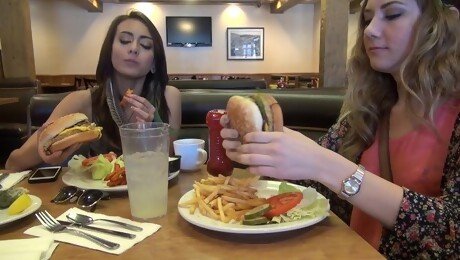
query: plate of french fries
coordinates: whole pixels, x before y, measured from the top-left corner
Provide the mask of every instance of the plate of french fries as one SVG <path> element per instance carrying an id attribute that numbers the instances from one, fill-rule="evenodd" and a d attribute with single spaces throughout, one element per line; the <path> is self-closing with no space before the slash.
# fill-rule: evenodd
<path id="1" fill-rule="evenodd" d="M 277 194 L 279 186 L 281 182 L 275 181 L 259 180 L 259 176 L 255 176 L 244 178 L 239 178 L 219 175 L 218 177 L 212 176 L 195 182 L 192 189 L 183 195 L 178 203 L 178 209 L 179 213 L 185 220 L 194 225 L 211 230 L 229 233 L 252 234 L 261 234 L 282 232 L 299 229 L 313 225 L 323 220 L 327 215 L 306 219 L 301 219 L 291 222 L 257 225 L 243 225 L 242 220 L 245 213 L 263 204 L 267 203 L 267 198 Z M 320 193 L 316 192 L 316 199 L 326 199 Z M 307 187 L 291 184 L 301 191 Z M 329 211 L 329 204 L 327 204 L 327 211 Z"/>

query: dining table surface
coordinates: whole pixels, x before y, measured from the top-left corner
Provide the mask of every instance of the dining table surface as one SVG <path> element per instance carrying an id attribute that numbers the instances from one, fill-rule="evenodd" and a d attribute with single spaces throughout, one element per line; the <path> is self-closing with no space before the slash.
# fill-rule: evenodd
<path id="1" fill-rule="evenodd" d="M 276 233 L 264 234 L 242 234 L 226 233 L 204 229 L 189 223 L 181 217 L 178 211 L 178 200 L 186 193 L 191 190 L 194 182 L 208 176 L 205 165 L 197 172 L 182 172 L 169 182 L 167 215 L 148 221 L 162 226 L 159 230 L 123 253 L 119 256 L 99 251 L 60 242 L 50 259 L 197 259 L 254 259 L 258 258 L 281 259 L 385 259 L 382 255 L 364 240 L 333 213 L 317 224 L 304 228 Z M 29 184 L 26 179 L 17 185 L 28 189 L 30 194 L 37 196 L 43 201 L 40 210 L 46 210 L 56 217 L 72 207 L 76 207 L 75 203 L 55 204 L 50 201 L 65 184 L 58 178 L 56 182 L 47 183 Z M 98 203 L 95 212 L 104 214 L 132 219 L 130 211 L 128 195 L 126 191 L 111 193 L 111 200 L 103 200 Z M 0 240 L 32 238 L 24 233 L 26 229 L 40 224 L 33 214 L 0 227 Z M 245 171 L 240 168 L 235 171 Z"/>
<path id="2" fill-rule="evenodd" d="M 4 105 L 14 103 L 19 102 L 19 98 L 15 97 L 1 97 L 0 100 L 0 105 Z"/>

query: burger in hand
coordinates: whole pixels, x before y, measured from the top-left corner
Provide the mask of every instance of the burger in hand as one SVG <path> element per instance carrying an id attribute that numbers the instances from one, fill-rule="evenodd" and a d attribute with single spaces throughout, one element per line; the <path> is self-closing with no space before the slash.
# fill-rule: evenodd
<path id="1" fill-rule="evenodd" d="M 275 132 L 273 131 L 282 132 L 283 130 L 283 117 L 281 108 L 277 101 L 271 96 L 267 94 L 256 94 L 248 97 L 232 96 L 228 101 L 226 111 L 230 122 L 230 126 L 236 130 L 239 134 L 241 138 L 248 133 L 253 132 L 258 132 L 262 131 Z"/>
<path id="2" fill-rule="evenodd" d="M 39 137 L 39 144 L 47 155 L 49 155 L 57 151 L 63 150 L 75 144 L 88 142 L 96 140 L 100 138 L 102 134 L 102 127 L 97 127 L 94 123 L 90 123 L 86 115 L 81 113 L 73 113 L 59 118 L 44 128 Z"/>

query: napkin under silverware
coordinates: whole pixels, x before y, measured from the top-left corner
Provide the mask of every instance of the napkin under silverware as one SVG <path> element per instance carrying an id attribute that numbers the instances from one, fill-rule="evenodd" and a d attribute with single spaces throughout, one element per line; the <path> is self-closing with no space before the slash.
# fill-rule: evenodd
<path id="1" fill-rule="evenodd" d="M 6 190 L 12 187 L 28 176 L 28 174 L 32 171 L 28 170 L 27 171 L 17 172 L 7 174 L 3 173 L 3 175 L 7 175 L 8 177 L 2 181 L 1 180 L 0 190 Z"/>
<path id="2" fill-rule="evenodd" d="M 51 233 L 41 225 L 34 226 L 26 230 L 24 233 L 29 235 L 38 236 L 51 236 L 54 240 L 67 243 L 102 251 L 113 254 L 120 254 L 159 230 L 161 226 L 156 224 L 136 222 L 128 219 L 115 216 L 109 216 L 101 214 L 88 212 L 75 207 L 68 210 L 59 216 L 56 220 L 63 221 L 67 221 L 66 215 L 70 213 L 75 213 L 84 214 L 96 219 L 97 218 L 101 218 L 110 219 L 127 223 L 138 226 L 143 228 L 143 231 L 138 232 L 132 231 L 133 234 L 136 234 L 136 238 L 131 239 L 102 233 L 90 230 L 84 230 L 84 232 L 97 236 L 115 243 L 119 243 L 120 247 L 115 250 L 108 250 L 86 239 L 67 233 Z M 114 224 L 101 221 L 90 225 L 104 228 L 125 232 L 126 230 Z"/>
<path id="3" fill-rule="evenodd" d="M 11 259 L 32 260 L 44 260 L 49 259 L 54 251 L 58 244 L 59 243 L 55 243 L 51 237 L 42 237 L 40 238 L 18 239 L 6 240 L 0 241 L 0 252 L 1 258 L 7 260 Z"/>

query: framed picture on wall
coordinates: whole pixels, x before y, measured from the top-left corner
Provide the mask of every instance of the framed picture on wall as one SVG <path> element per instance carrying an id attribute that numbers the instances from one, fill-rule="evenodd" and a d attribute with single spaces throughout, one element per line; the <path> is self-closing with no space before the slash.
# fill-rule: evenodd
<path id="1" fill-rule="evenodd" d="M 227 28 L 227 60 L 264 60 L 264 28 L 258 27 L 246 27 L 244 28 Z"/>

